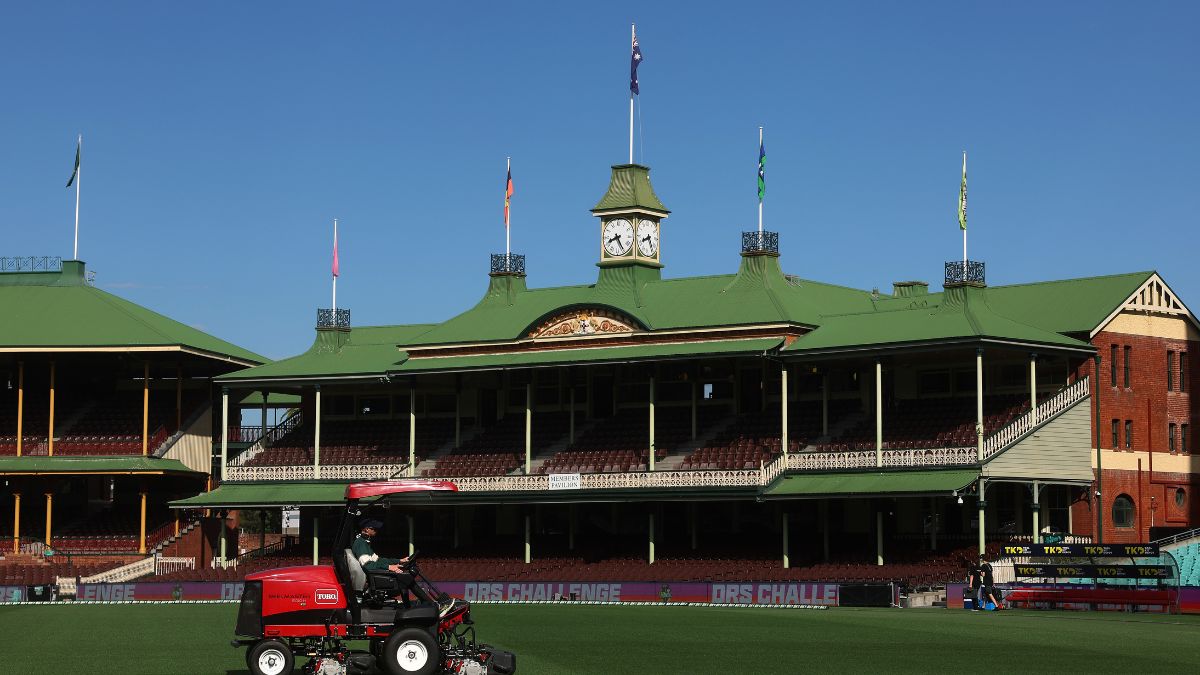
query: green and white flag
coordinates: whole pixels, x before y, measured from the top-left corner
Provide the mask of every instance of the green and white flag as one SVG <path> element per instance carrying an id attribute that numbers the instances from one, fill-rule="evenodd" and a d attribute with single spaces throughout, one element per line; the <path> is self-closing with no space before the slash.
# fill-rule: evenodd
<path id="1" fill-rule="evenodd" d="M 967 180 L 966 157 L 966 153 L 964 150 L 963 157 L 962 176 L 960 190 L 960 196 L 958 208 L 958 220 L 961 230 L 965 231 L 967 228 Z"/>
<path id="2" fill-rule="evenodd" d="M 77 144 L 77 151 L 76 153 L 73 171 L 67 184 L 66 187 L 70 187 L 75 181 L 79 173 L 81 152 L 81 138 Z"/>

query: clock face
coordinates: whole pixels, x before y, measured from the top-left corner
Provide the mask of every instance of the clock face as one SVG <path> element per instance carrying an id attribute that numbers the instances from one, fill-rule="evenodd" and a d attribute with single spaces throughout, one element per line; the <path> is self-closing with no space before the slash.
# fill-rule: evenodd
<path id="1" fill-rule="evenodd" d="M 632 224 L 626 219 L 616 219 L 606 223 L 602 230 L 602 244 L 605 251 L 611 256 L 622 256 L 628 254 L 633 244 L 634 238 L 634 230 Z"/>
<path id="2" fill-rule="evenodd" d="M 659 243 L 659 235 L 658 226 L 656 222 L 648 220 L 640 220 L 637 225 L 636 235 L 638 250 L 641 255 L 647 257 L 654 257 L 657 255 Z"/>

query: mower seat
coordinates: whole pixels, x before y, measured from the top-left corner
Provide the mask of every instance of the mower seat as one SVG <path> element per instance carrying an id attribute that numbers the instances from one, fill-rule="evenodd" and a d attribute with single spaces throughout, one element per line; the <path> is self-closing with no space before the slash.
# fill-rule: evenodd
<path id="1" fill-rule="evenodd" d="M 391 572 L 371 572 L 364 569 L 350 549 L 344 549 L 344 555 L 351 582 L 352 587 L 359 602 L 365 608 L 390 607 L 393 612 L 399 605 L 394 597 L 403 591 L 396 577 Z"/>

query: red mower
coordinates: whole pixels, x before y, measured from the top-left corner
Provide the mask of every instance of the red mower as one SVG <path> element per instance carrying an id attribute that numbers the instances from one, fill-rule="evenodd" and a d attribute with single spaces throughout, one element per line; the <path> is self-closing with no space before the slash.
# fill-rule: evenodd
<path id="1" fill-rule="evenodd" d="M 440 603 L 410 601 L 396 574 L 364 571 L 350 549 L 356 530 L 360 500 L 415 492 L 458 491 L 450 481 L 400 480 L 351 484 L 346 490 L 346 508 L 333 544 L 333 566 L 318 565 L 281 568 L 247 576 L 237 619 L 234 647 L 247 647 L 246 659 L 251 675 L 369 675 L 380 672 L 390 675 L 507 675 L 515 673 L 515 654 L 476 642 L 469 604 L 444 595 L 421 573 L 413 555 L 408 567 L 414 581 Z M 366 649 L 351 650 L 351 642 L 366 642 Z M 309 659 L 297 672 L 296 658 Z"/>

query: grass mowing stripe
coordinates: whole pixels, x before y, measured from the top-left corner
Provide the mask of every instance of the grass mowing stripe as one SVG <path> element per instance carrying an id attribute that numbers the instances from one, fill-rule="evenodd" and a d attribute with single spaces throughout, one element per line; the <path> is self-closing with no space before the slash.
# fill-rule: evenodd
<path id="1" fill-rule="evenodd" d="M 1130 621 L 1128 615 L 1014 611 L 983 614 L 952 610 L 836 609 L 819 612 L 752 612 L 720 607 L 652 607 L 545 605 L 477 605 L 473 610 L 480 639 L 517 652 L 520 675 L 638 673 L 762 673 L 808 671 L 825 672 L 922 673 L 946 669 L 1011 669 L 1016 662 L 1024 672 L 1193 672 L 1200 659 L 1200 617 L 1152 616 Z M 43 606 L 0 606 L 0 630 L 5 636 L 5 662 L 8 672 L 170 675 L 245 674 L 244 650 L 228 647 L 237 608 L 231 605 L 87 605 L 65 610 Z"/>

